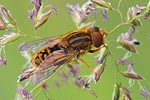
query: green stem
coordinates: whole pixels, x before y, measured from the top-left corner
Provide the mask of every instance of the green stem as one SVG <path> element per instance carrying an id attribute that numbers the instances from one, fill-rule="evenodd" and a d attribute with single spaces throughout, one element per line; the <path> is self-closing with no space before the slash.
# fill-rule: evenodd
<path id="1" fill-rule="evenodd" d="M 118 5 L 118 7 L 117 11 L 120 15 L 122 21 L 123 21 L 123 17 L 121 12 L 120 9 L 120 5 L 122 1 L 123 0 L 119 0 Z"/>
<path id="2" fill-rule="evenodd" d="M 108 35 L 109 35 L 120 27 L 122 24 L 117 25 L 110 33 L 109 31 Z"/>
<path id="3" fill-rule="evenodd" d="M 49 98 L 46 93 L 44 89 L 43 92 L 43 93 L 48 100 Z"/>
<path id="4" fill-rule="evenodd" d="M 138 80 L 138 85 L 139 83 L 140 88 L 143 88 L 142 83 L 141 85 L 140 80 Z"/>
<path id="5" fill-rule="evenodd" d="M 123 17 L 121 11 L 120 13 L 120 9 L 115 9 L 113 8 L 111 9 L 119 13 L 120 16 L 122 21 L 123 21 Z"/>
<path id="6" fill-rule="evenodd" d="M 143 17 L 142 16 L 144 13 L 143 14 L 135 17 L 131 20 L 129 22 L 123 23 L 122 23 L 118 25 L 110 32 L 107 34 L 109 35 L 120 27 L 124 25 L 126 25 L 130 24 L 137 18 Z"/>
<path id="7" fill-rule="evenodd" d="M 150 6 L 148 7 L 147 8 L 144 12 L 143 15 L 147 13 L 148 11 L 149 9 L 150 11 Z"/>
<path id="8" fill-rule="evenodd" d="M 16 28 L 19 34 L 20 32 L 21 36 L 26 37 L 37 39 L 37 37 L 26 35 L 28 34 L 23 33 L 17 25 L 16 24 Z"/>
<path id="9" fill-rule="evenodd" d="M 32 93 L 37 89 L 39 88 L 41 84 L 38 84 L 35 88 L 30 91 L 30 93 Z"/>
<path id="10" fill-rule="evenodd" d="M 46 90 L 43 89 L 43 92 L 45 96 L 47 99 L 48 100 L 54 100 L 51 95 L 50 97 L 46 94 Z M 49 94 L 49 93 L 48 92 L 48 94 Z"/>
<path id="11" fill-rule="evenodd" d="M 142 15 L 146 14 L 150 8 L 149 6 L 143 13 L 143 14 L 136 16 L 133 18 L 131 18 L 133 19 L 128 22 L 124 23 L 122 23 L 118 25 L 110 32 L 107 34 L 109 35 L 120 27 L 124 25 L 126 25 L 130 24 L 136 19 L 142 17 Z M 119 13 L 120 15 L 122 20 L 123 20 L 122 17 L 122 15 L 120 11 Z M 119 12 L 118 11 L 118 10 L 113 8 L 112 10 Z M 119 8 L 121 0 L 120 1 L 118 4 L 118 8 Z"/>
<path id="12" fill-rule="evenodd" d="M 115 74 L 115 81 L 118 82 L 118 72 L 119 72 L 116 62 L 115 58 L 110 54 L 111 57 L 115 64 L 115 71 L 116 69 Z"/>
<path id="13" fill-rule="evenodd" d="M 33 97 L 33 100 L 35 100 L 40 93 L 41 93 L 42 89 L 42 87 L 37 94 Z"/>
<path id="14" fill-rule="evenodd" d="M 122 0 L 119 0 L 118 5 L 118 10 L 120 7 L 120 3 L 121 5 Z"/>
<path id="15" fill-rule="evenodd" d="M 139 15 L 135 17 L 131 20 L 128 22 L 123 24 L 123 25 L 127 25 L 132 23 L 135 19 L 142 17 L 143 13 L 142 15 Z"/>

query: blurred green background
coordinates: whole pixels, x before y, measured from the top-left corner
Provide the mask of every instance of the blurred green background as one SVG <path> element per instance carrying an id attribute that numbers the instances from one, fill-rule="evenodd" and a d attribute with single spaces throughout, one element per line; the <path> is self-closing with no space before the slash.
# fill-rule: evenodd
<path id="1" fill-rule="evenodd" d="M 113 87 L 115 83 L 115 69 L 113 60 L 109 56 L 107 62 L 107 67 L 106 67 L 101 79 L 97 84 L 92 83 L 90 86 L 98 96 L 96 99 L 88 90 L 85 91 L 81 88 L 79 88 L 73 84 L 73 77 L 68 80 L 70 86 L 66 86 L 56 74 L 52 79 L 47 82 L 50 88 L 49 93 L 55 100 L 77 100 L 75 99 L 82 100 L 111 100 L 112 95 L 113 91 Z M 26 63 L 26 59 L 18 52 L 17 46 L 24 41 L 28 42 L 34 40 L 31 38 L 22 38 L 11 44 L 6 46 L 6 54 L 8 61 L 6 66 L 0 66 L 0 100 L 14 100 L 16 94 L 16 90 L 18 75 L 22 74 L 21 73 L 21 67 Z M 53 13 L 51 14 L 49 19 L 43 26 L 38 29 L 37 33 L 41 38 L 59 35 L 67 32 L 76 29 L 76 27 L 70 15 L 67 10 L 66 5 L 67 3 L 71 4 L 75 4 L 77 3 L 81 5 L 88 0 L 43 0 L 44 6 L 49 5 L 54 5 L 54 7 L 60 11 L 57 16 Z M 135 62 L 134 68 L 135 72 L 143 76 L 146 79 L 141 84 L 146 87 L 149 92 L 150 90 L 150 63 L 149 59 L 150 55 L 150 45 L 149 47 L 150 40 L 148 40 L 148 34 L 150 31 L 149 26 L 150 28 L 150 22 L 142 18 L 143 25 L 140 27 L 136 27 L 136 31 L 132 36 L 141 41 L 141 45 L 136 47 L 139 53 L 140 54 L 134 54 L 127 60 L 130 61 Z M 18 25 L 22 32 L 29 35 L 34 36 L 34 31 L 31 20 L 27 20 L 28 15 L 27 10 L 31 10 L 33 8 L 33 4 L 30 3 L 29 0 L 0 0 L 0 5 L 2 5 L 11 12 L 11 14 L 16 21 Z M 117 25 L 121 23 L 120 17 L 118 13 L 114 11 L 108 11 L 107 14 L 109 18 L 109 22 L 102 22 L 101 9 L 97 9 L 98 13 L 96 19 L 91 15 L 88 21 L 96 20 L 95 26 L 105 29 L 109 32 Z M 139 6 L 146 6 L 148 1 L 149 0 L 123 0 L 120 6 L 121 11 L 124 19 L 126 19 L 126 15 L 128 8 L 139 4 Z M 116 43 L 110 43 L 109 48 L 111 53 L 116 60 L 123 57 L 126 51 L 119 49 L 115 48 L 119 45 Z M 132 91 L 131 96 L 134 100 L 144 100 L 144 98 L 139 95 L 140 89 L 136 80 L 135 85 L 129 89 Z M 120 28 L 105 39 L 108 40 L 116 40 L 119 34 L 123 32 L 127 32 L 129 28 L 129 24 Z M 88 54 L 82 57 L 89 65 L 91 65 L 93 69 L 96 65 L 94 56 L 97 54 Z M 81 71 L 78 75 L 89 75 L 90 71 L 83 63 L 81 66 Z M 120 75 L 119 74 L 119 78 L 123 85 L 128 86 L 128 80 Z M 106 0 L 111 3 L 114 8 L 117 8 L 118 0 Z M 61 88 L 57 88 L 53 83 L 54 80 L 57 80 L 61 84 Z M 46 100 L 42 92 L 38 97 L 37 100 Z M 0 37 L 6 32 L 0 30 Z M 125 69 L 124 66 L 120 65 L 121 68 Z M 31 90 L 31 86 L 29 90 Z"/>

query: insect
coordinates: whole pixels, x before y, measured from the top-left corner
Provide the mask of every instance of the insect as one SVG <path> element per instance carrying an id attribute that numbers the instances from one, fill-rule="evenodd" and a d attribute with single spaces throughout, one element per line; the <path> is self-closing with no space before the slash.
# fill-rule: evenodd
<path id="1" fill-rule="evenodd" d="M 33 83 L 37 83 L 42 81 L 50 77 L 56 72 L 65 64 L 66 64 L 72 60 L 74 58 L 80 59 L 83 62 L 96 74 L 97 74 L 80 56 L 83 55 L 88 52 L 93 53 L 99 51 L 104 44 L 104 35 L 107 35 L 106 31 L 101 30 L 100 31 L 98 27 L 90 27 L 92 28 L 84 29 L 78 29 L 67 33 L 63 35 L 47 38 L 38 40 L 31 42 L 28 43 L 22 46 L 19 50 L 22 51 L 33 51 L 37 50 L 37 52 L 33 57 L 31 61 L 31 63 L 33 67 L 30 69 L 26 71 L 21 75 L 20 74 L 20 79 L 17 81 L 22 81 L 30 78 Z M 93 50 L 90 48 L 94 47 L 97 48 Z"/>

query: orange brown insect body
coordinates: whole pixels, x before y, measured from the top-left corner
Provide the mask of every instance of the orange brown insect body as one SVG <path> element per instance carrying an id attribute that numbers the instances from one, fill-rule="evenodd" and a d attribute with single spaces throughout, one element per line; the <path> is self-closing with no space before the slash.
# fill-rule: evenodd
<path id="1" fill-rule="evenodd" d="M 80 29 L 73 31 L 67 33 L 63 35 L 55 37 L 43 39 L 44 40 L 37 40 L 37 41 L 25 44 L 24 46 L 20 48 L 20 51 L 29 50 L 40 50 L 33 56 L 32 63 L 35 67 L 31 72 L 26 75 L 20 76 L 22 78 L 18 81 L 21 81 L 25 79 L 27 79 L 31 76 L 34 76 L 34 82 L 36 83 L 41 81 L 51 76 L 63 65 L 67 63 L 73 59 L 75 57 L 79 58 L 82 62 L 83 61 L 80 57 L 80 55 L 82 55 L 86 53 L 87 52 L 93 53 L 99 51 L 102 44 L 103 46 L 104 44 L 104 39 L 103 37 L 106 32 L 101 30 L 98 30 L 100 29 L 96 27 L 92 27 L 88 29 Z M 98 49 L 92 50 L 90 49 L 94 46 Z M 37 47 L 40 46 L 41 44 L 41 47 Z M 88 63 L 83 62 L 86 64 Z M 39 41 L 41 42 L 38 42 Z M 35 74 L 37 75 L 34 75 Z"/>

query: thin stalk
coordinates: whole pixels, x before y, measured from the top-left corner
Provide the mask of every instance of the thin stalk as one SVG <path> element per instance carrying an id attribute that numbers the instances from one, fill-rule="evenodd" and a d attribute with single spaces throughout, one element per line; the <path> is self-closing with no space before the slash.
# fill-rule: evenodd
<path id="1" fill-rule="evenodd" d="M 119 28 L 120 27 L 124 25 L 126 25 L 130 24 L 137 18 L 143 17 L 141 16 L 144 14 L 137 16 L 133 18 L 133 19 L 128 22 L 124 23 L 122 23 L 118 25 L 110 32 L 107 34 L 109 35 Z"/>

